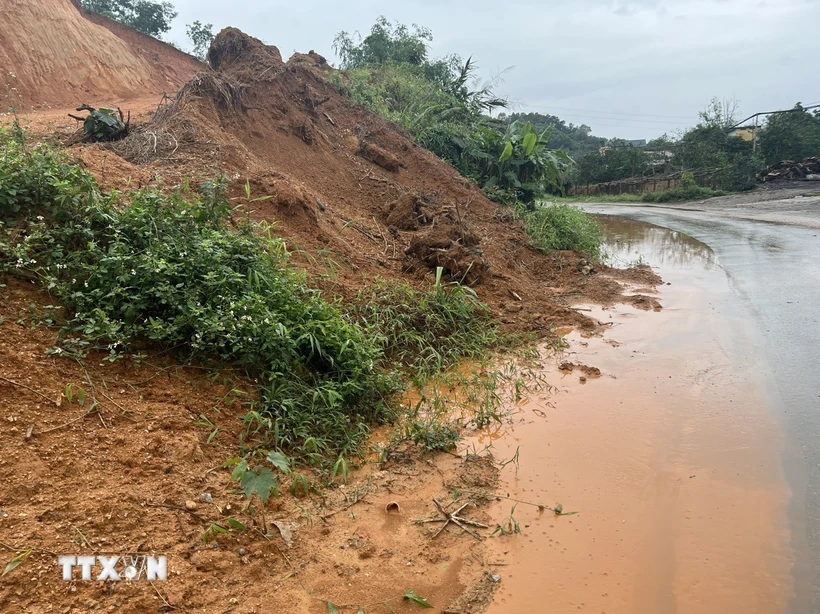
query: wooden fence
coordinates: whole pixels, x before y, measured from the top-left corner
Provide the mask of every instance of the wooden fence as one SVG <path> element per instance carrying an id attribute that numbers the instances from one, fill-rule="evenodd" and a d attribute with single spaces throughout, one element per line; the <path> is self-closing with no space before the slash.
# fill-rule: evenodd
<path id="1" fill-rule="evenodd" d="M 681 186 L 682 182 L 683 170 L 669 175 L 657 176 L 638 177 L 604 183 L 574 186 L 567 191 L 569 196 L 585 196 L 631 194 L 640 194 L 648 192 L 663 191 Z M 693 175 L 697 184 L 704 187 L 716 188 L 718 175 L 721 169 L 697 169 L 690 171 Z"/>

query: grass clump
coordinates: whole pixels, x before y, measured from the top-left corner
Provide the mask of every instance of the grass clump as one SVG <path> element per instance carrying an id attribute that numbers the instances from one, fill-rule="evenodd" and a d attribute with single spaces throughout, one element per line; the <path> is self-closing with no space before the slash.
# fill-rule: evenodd
<path id="1" fill-rule="evenodd" d="M 517 212 L 518 216 L 531 240 L 533 247 L 545 253 L 555 250 L 571 250 L 583 252 L 592 260 L 599 261 L 604 238 L 603 231 L 594 216 L 585 212 L 578 208 L 567 204 L 537 205 L 532 208 L 518 207 Z"/>
<path id="2" fill-rule="evenodd" d="M 684 187 L 683 186 L 659 192 L 649 192 L 644 194 L 640 199 L 644 202 L 660 203 L 671 202 L 678 202 L 700 200 L 721 196 L 725 196 L 726 192 L 698 186 Z"/>
<path id="3" fill-rule="evenodd" d="M 90 351 L 105 351 L 111 361 L 145 350 L 146 342 L 177 355 L 184 361 L 231 363 L 244 369 L 246 376 L 259 384 L 261 402 L 256 413 L 272 433 L 274 445 L 291 449 L 308 446 L 315 458 L 333 453 L 353 453 L 368 438 L 367 424 L 391 418 L 390 400 L 399 388 L 396 378 L 382 370 L 383 347 L 348 315 L 307 286 L 305 278 L 288 266 L 285 244 L 258 225 L 244 222 L 233 229 L 225 183 L 209 182 L 199 192 L 182 185 L 168 195 L 150 191 L 133 192 L 127 204 L 119 194 L 103 195 L 90 175 L 47 146 L 29 147 L 21 133 L 0 132 L 0 217 L 9 224 L 0 228 L 0 270 L 36 278 L 73 312 L 63 324 L 58 344 L 51 352 L 82 358 Z"/>
<path id="4" fill-rule="evenodd" d="M 463 359 L 473 359 L 482 356 L 487 350 L 500 342 L 499 332 L 492 322 L 488 307 L 479 300 L 473 289 L 456 283 L 443 284 L 441 278 L 442 270 L 438 269 L 434 287 L 429 290 L 417 290 L 406 284 L 398 284 L 382 281 L 360 291 L 351 312 L 378 342 L 388 361 L 409 375 L 418 384 L 430 376 L 449 368 Z"/>

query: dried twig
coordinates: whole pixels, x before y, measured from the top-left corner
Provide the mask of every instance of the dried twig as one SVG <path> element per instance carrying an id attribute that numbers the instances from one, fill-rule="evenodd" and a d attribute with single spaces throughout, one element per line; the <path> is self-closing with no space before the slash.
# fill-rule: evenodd
<path id="1" fill-rule="evenodd" d="M 154 582 L 150 582 L 151 585 L 160 599 L 162 600 L 165 605 L 161 610 L 164 611 L 169 611 L 164 608 L 168 608 L 171 610 L 176 610 L 177 608 L 171 605 L 167 600 L 160 592 L 155 585 Z"/>
<path id="2" fill-rule="evenodd" d="M 457 515 L 471 503 L 467 502 L 452 512 L 447 512 L 440 502 L 434 498 L 433 501 L 442 517 L 438 517 L 416 520 L 415 524 L 421 524 L 437 522 L 445 522 L 432 537 L 435 538 L 451 523 L 455 524 L 465 532 L 479 540 L 483 537 L 468 526 L 488 529 L 488 526 L 459 516 Z"/>
<path id="3" fill-rule="evenodd" d="M 41 435 L 53 432 L 75 423 L 79 421 L 88 416 L 91 412 L 93 408 L 89 408 L 85 413 L 74 419 L 70 421 L 60 425 L 44 431 L 39 432 L 38 435 Z"/>
<path id="4" fill-rule="evenodd" d="M 358 503 L 365 499 L 366 496 L 370 494 L 369 488 L 362 494 L 356 496 L 352 502 L 350 502 L 345 506 L 341 508 L 330 513 L 318 516 L 320 519 L 325 520 L 341 512 L 345 511 L 349 509 Z"/>
<path id="5" fill-rule="evenodd" d="M 36 390 L 26 385 L 9 379 L 2 376 L 0 376 L 0 380 L 19 387 L 26 389 L 51 403 L 55 403 L 55 400 Z"/>
<path id="6" fill-rule="evenodd" d="M 149 502 L 144 503 L 147 507 L 160 508 L 164 508 L 172 510 L 181 511 L 188 513 L 202 523 L 205 524 L 208 522 L 195 512 L 184 507 L 171 504 L 157 504 Z"/>

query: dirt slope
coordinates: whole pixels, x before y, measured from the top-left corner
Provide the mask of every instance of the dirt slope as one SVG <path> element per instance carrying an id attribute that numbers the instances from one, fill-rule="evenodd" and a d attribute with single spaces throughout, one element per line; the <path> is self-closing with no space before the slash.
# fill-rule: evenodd
<path id="1" fill-rule="evenodd" d="M 189 79 L 201 65 L 193 58 L 166 44 L 139 33 L 98 15 L 88 14 L 71 0 L 32 1 L 28 0 L 0 0 L 0 85 L 4 94 L 16 87 L 11 103 L 21 108 L 42 105 L 70 107 L 85 102 L 92 104 L 111 103 L 125 98 L 172 92 Z"/>
<path id="2" fill-rule="evenodd" d="M 208 55 L 214 70 L 199 73 L 181 89 L 174 104 L 161 109 L 152 121 L 123 142 L 78 149 L 78 157 L 109 187 L 151 183 L 158 174 L 167 181 L 210 178 L 218 170 L 234 180 L 232 196 L 255 218 L 277 223 L 275 232 L 286 238 L 295 250 L 310 254 L 304 262 L 316 272 L 325 272 L 330 259 L 339 275 L 327 286 L 347 297 L 379 276 L 418 282 L 441 265 L 450 279 L 468 282 L 510 328 L 545 331 L 554 323 L 588 325 L 590 321 L 553 298 L 577 290 L 600 297 L 619 294 L 618 285 L 607 275 L 579 275 L 579 256 L 568 252 L 544 256 L 529 247 L 529 239 L 512 217 L 510 210 L 488 200 L 479 188 L 431 153 L 417 146 L 391 125 L 354 104 L 326 79 L 331 69 L 319 54 L 296 54 L 285 64 L 277 50 L 230 27 L 219 34 Z M 251 202 L 244 197 L 246 179 L 251 190 Z"/>

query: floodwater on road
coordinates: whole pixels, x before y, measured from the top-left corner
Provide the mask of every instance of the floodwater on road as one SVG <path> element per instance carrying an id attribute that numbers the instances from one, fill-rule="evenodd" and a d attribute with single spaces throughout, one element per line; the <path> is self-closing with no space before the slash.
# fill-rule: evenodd
<path id="1" fill-rule="evenodd" d="M 489 614 L 551 611 L 697 613 L 814 611 L 811 549 L 816 515 L 808 449 L 817 438 L 811 409 L 817 410 L 817 379 L 808 357 L 816 356 L 816 314 L 789 309 L 818 292 L 816 260 L 810 263 L 815 231 L 734 220 L 666 219 L 662 213 L 631 208 L 600 208 L 631 217 L 603 216 L 613 263 L 650 263 L 669 284 L 659 288 L 661 312 L 645 312 L 621 305 L 610 308 L 590 307 L 591 315 L 610 325 L 603 337 L 584 338 L 574 331 L 566 336 L 569 348 L 547 368 L 556 391 L 531 396 L 503 432 L 484 433 L 479 443 L 492 443 L 497 460 L 509 458 L 519 449 L 519 467 L 504 467 L 500 492 L 511 497 L 494 505 L 498 522 L 513 511 L 522 534 L 494 539 L 495 570 L 503 579 Z M 602 376 L 581 381 L 579 371 L 563 375 L 556 366 L 563 359 L 600 368 Z M 529 504 L 557 505 L 576 515 L 558 516 Z"/>

